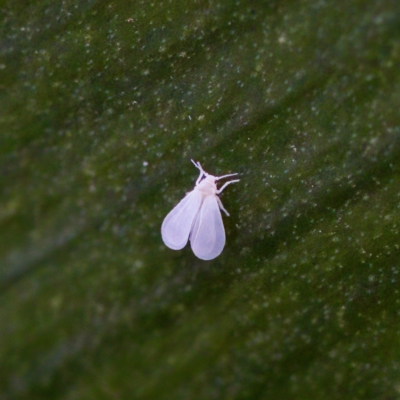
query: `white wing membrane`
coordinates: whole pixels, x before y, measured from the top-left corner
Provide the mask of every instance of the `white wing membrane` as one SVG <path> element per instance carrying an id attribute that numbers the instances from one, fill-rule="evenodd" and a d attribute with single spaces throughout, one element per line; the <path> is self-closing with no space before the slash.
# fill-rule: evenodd
<path id="1" fill-rule="evenodd" d="M 204 200 L 198 213 L 192 230 L 190 236 L 191 247 L 195 255 L 199 258 L 205 260 L 210 260 L 216 258 L 223 250 L 225 243 L 225 233 L 220 210 L 218 204 L 217 199 L 215 195 L 208 195 Z"/>
<path id="2" fill-rule="evenodd" d="M 165 244 L 170 248 L 176 250 L 180 250 L 186 245 L 195 219 L 201 206 L 202 200 L 202 196 L 200 192 L 195 189 L 184 197 L 171 211 L 165 218 L 161 228 L 162 238 Z"/>

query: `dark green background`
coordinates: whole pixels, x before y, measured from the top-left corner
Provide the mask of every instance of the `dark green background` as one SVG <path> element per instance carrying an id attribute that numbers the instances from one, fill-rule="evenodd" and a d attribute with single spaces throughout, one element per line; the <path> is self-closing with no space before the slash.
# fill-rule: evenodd
<path id="1" fill-rule="evenodd" d="M 400 399 L 400 240 L 400 5 L 398 0 L 351 1 L 110 1 L 12 1 L 1 1 L 0 34 L 0 185 L 0 399 Z M 241 173 L 241 182 L 227 188 L 221 199 L 232 216 L 224 218 L 228 242 L 221 256 L 207 263 L 196 258 L 188 247 L 176 252 L 164 247 L 159 230 L 165 214 L 192 188 L 198 174 L 189 159 L 198 160 L 210 174 Z"/>

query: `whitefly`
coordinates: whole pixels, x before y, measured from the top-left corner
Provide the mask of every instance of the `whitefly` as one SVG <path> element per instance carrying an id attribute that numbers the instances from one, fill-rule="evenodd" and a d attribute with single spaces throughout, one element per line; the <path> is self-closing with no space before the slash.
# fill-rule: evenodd
<path id="1" fill-rule="evenodd" d="M 199 162 L 190 161 L 199 169 L 200 173 L 193 190 L 187 194 L 169 214 L 164 219 L 161 229 L 162 238 L 166 246 L 174 250 L 181 250 L 190 239 L 191 247 L 195 255 L 202 260 L 210 260 L 215 258 L 220 255 L 224 247 L 226 239 L 222 218 L 220 210 L 229 216 L 218 196 L 229 184 L 240 181 L 237 179 L 226 182 L 219 190 L 215 182 L 221 179 L 237 175 L 237 173 L 217 177 L 209 174 L 204 171 Z"/>

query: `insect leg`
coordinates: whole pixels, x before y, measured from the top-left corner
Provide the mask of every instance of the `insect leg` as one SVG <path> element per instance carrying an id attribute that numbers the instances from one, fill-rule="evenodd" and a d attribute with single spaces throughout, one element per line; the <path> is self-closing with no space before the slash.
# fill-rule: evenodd
<path id="1" fill-rule="evenodd" d="M 217 201 L 220 209 L 223 211 L 224 211 L 227 216 L 231 216 L 230 215 L 225 208 L 224 208 L 222 203 L 219 197 L 217 197 Z"/>
<path id="2" fill-rule="evenodd" d="M 228 185 L 232 183 L 239 182 L 240 180 L 239 178 L 238 180 L 234 180 L 226 182 L 220 189 L 218 189 L 216 193 L 218 194 L 222 193 L 222 192 Z"/>
<path id="3" fill-rule="evenodd" d="M 234 174 L 229 174 L 222 176 L 218 177 L 217 176 L 215 180 L 219 180 L 227 177 L 238 175 L 238 173 L 232 173 Z"/>

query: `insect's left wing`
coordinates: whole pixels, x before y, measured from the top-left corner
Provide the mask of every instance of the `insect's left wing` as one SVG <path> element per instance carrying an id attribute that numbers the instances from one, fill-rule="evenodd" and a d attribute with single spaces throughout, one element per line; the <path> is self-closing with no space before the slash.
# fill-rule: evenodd
<path id="1" fill-rule="evenodd" d="M 182 249 L 187 243 L 193 224 L 202 202 L 202 196 L 200 192 L 195 189 L 184 197 L 178 204 L 165 218 L 161 228 L 162 238 L 165 244 L 170 248 L 176 250 Z"/>
<path id="2" fill-rule="evenodd" d="M 198 213 L 192 230 L 190 236 L 191 247 L 195 255 L 199 258 L 205 260 L 210 260 L 216 258 L 223 250 L 225 243 L 225 233 L 217 198 L 215 195 L 209 195 L 204 200 Z"/>

